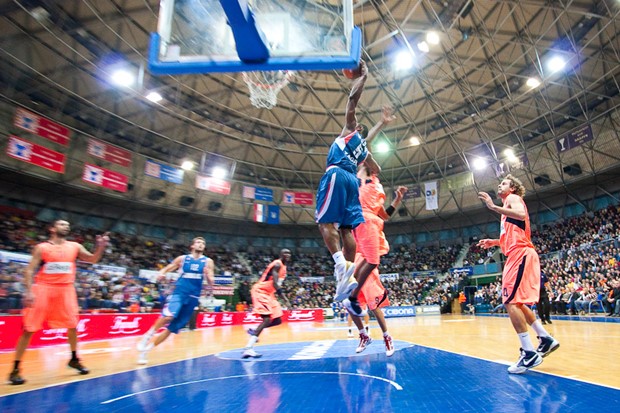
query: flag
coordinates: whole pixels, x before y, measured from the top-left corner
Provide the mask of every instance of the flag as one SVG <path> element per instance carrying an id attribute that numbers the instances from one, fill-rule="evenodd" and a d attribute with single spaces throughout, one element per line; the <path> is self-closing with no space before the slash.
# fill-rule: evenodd
<path id="1" fill-rule="evenodd" d="M 266 221 L 266 209 L 264 204 L 255 203 L 254 206 L 254 221 L 262 223 Z"/>
<path id="2" fill-rule="evenodd" d="M 283 191 L 283 197 L 282 202 L 286 204 L 307 205 L 312 205 L 314 202 L 314 197 L 312 192 L 301 192 L 287 191 Z"/>
<path id="3" fill-rule="evenodd" d="M 426 210 L 433 210 L 438 209 L 438 198 L 437 185 L 437 181 L 431 181 L 433 182 L 428 182 L 424 184 L 425 188 Z"/>
<path id="4" fill-rule="evenodd" d="M 90 155 L 119 165 L 125 167 L 129 167 L 131 164 L 131 152 L 114 146 L 95 139 L 90 139 L 87 150 Z"/>
<path id="5" fill-rule="evenodd" d="M 252 186 L 243 186 L 243 189 L 242 194 L 243 198 L 247 198 L 254 199 L 255 197 L 255 190 L 256 188 Z"/>
<path id="6" fill-rule="evenodd" d="M 59 173 L 64 174 L 65 162 L 65 155 L 63 154 L 25 140 L 13 135 L 10 135 L 7 148 L 7 155 L 16 159 Z"/>
<path id="7" fill-rule="evenodd" d="M 231 183 L 222 179 L 201 175 L 196 175 L 196 188 L 220 194 L 225 195 L 230 194 L 231 188 Z"/>
<path id="8" fill-rule="evenodd" d="M 70 133 L 69 129 L 61 125 L 51 121 L 43 117 L 21 108 L 17 108 L 14 119 L 14 125 L 24 130 L 42 137 L 56 143 L 66 146 L 69 144 L 70 137 Z"/>
<path id="9" fill-rule="evenodd" d="M 278 225 L 280 221 L 279 216 L 279 206 L 277 205 L 268 205 L 268 207 L 267 224 Z"/>
<path id="10" fill-rule="evenodd" d="M 110 189 L 121 192 L 127 192 L 128 177 L 122 174 L 90 164 L 86 163 L 84 167 L 83 175 L 82 177 L 83 181 Z"/>

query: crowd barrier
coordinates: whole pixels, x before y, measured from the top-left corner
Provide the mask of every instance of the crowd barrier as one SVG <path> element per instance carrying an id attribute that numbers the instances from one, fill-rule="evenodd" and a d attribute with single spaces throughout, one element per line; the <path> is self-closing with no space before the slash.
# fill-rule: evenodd
<path id="1" fill-rule="evenodd" d="M 119 313 L 115 314 L 81 314 L 77 329 L 79 341 L 90 341 L 142 335 L 149 329 L 160 315 L 155 313 Z M 196 327 L 201 328 L 235 325 L 257 324 L 262 321 L 261 317 L 245 312 L 219 312 L 215 313 L 200 313 L 197 318 Z M 8 351 L 14 349 L 22 329 L 22 316 L 0 316 L 0 351 Z M 32 336 L 30 347 L 40 347 L 67 343 L 67 329 L 57 329 L 45 328 Z M 304 310 L 284 310 L 283 322 L 297 322 L 312 321 L 323 322 L 323 309 L 306 309 Z"/>

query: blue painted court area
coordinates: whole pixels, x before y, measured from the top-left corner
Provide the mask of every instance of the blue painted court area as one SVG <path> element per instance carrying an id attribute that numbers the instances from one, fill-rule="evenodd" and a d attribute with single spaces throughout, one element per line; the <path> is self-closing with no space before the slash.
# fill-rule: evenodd
<path id="1" fill-rule="evenodd" d="M 323 341 L 288 343 L 255 347 L 264 357 L 247 362 L 239 359 L 239 350 L 53 387 L 0 398 L 0 411 L 4 413 L 53 411 L 58 412 L 159 412 L 176 411 L 201 412 L 360 412 L 563 412 L 606 411 L 612 406 L 620 406 L 620 390 L 590 384 L 531 371 L 521 376 L 508 375 L 505 365 L 398 341 L 394 342 L 398 351 L 390 358 L 385 357 L 383 342 L 374 342 L 364 353 L 355 354 L 356 340 L 327 340 Z"/>

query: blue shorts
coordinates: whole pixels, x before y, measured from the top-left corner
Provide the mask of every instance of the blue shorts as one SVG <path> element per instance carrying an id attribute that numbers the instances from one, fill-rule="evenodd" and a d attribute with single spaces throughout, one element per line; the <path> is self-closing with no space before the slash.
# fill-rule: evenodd
<path id="1" fill-rule="evenodd" d="M 167 299 L 162 311 L 162 315 L 165 317 L 173 317 L 173 319 L 166 328 L 171 332 L 177 334 L 181 328 L 183 328 L 188 322 L 194 311 L 194 308 L 199 304 L 198 298 L 185 295 L 180 295 L 172 294 Z"/>
<path id="2" fill-rule="evenodd" d="M 343 226 L 354 228 L 365 221 L 359 199 L 359 180 L 356 175 L 337 167 L 332 167 L 326 171 L 321 179 L 317 193 L 315 219 L 316 223 L 334 223 Z"/>

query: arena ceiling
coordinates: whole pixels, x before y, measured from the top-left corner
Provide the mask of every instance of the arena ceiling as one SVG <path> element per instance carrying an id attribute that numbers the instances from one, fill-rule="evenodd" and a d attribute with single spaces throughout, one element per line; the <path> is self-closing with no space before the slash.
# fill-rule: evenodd
<path id="1" fill-rule="evenodd" d="M 620 169 L 619 105 L 620 41 L 620 2 L 613 0 L 551 1 L 451 0 L 354 0 L 354 21 L 364 32 L 363 58 L 368 62 L 370 74 L 358 113 L 359 121 L 371 125 L 379 120 L 383 105 L 393 105 L 397 118 L 378 139 L 390 144 L 388 153 L 374 153 L 383 169 L 381 178 L 388 191 L 398 185 L 421 186 L 430 181 L 439 181 L 439 209 L 427 212 L 423 197 L 407 200 L 396 222 L 468 216 L 482 210 L 476 191 L 496 189 L 498 172 L 511 172 L 523 180 L 538 211 L 615 193 Z M 15 108 L 21 106 L 73 128 L 77 147 L 67 153 L 72 163 L 63 177 L 1 157 L 2 168 L 21 174 L 24 184 L 5 185 L 5 190 L 29 192 L 29 176 L 45 179 L 50 200 L 64 187 L 89 187 L 89 197 L 96 193 L 98 209 L 127 200 L 129 209 L 141 204 L 251 222 L 253 201 L 242 197 L 243 184 L 273 188 L 283 224 L 312 224 L 314 207 L 281 205 L 282 190 L 315 191 L 324 169 L 328 146 L 343 127 L 344 109 L 351 82 L 339 72 L 296 72 L 290 85 L 281 91 L 275 109 L 257 109 L 250 104 L 248 88 L 239 73 L 168 76 L 152 76 L 145 68 L 150 33 L 157 29 L 158 0 L 83 0 L 64 2 L 48 0 L 1 0 L 0 60 L 2 139 L 17 131 L 11 126 Z M 228 197 L 195 189 L 191 171 L 180 186 L 143 176 L 144 159 L 149 158 L 176 166 L 185 158 L 198 163 L 204 153 L 235 161 L 232 191 Z M 82 150 L 91 136 L 137 153 L 130 171 L 132 190 L 125 195 L 87 186 L 81 179 Z M 112 57 L 125 59 L 142 75 L 140 86 L 122 89 L 109 83 L 107 64 Z M 568 150 L 558 150 L 558 140 L 589 125 L 593 138 Z M 404 47 L 416 51 L 416 63 L 408 72 L 393 69 L 394 58 Z M 440 43 L 424 54 L 416 48 L 430 29 L 439 33 Z M 553 73 L 546 66 L 553 56 L 561 56 L 567 63 L 563 70 Z M 156 89 L 164 98 L 158 105 L 144 99 L 144 93 Z M 159 201 L 147 199 L 152 188 L 166 193 Z M 476 171 L 474 159 L 484 158 L 489 166 Z M 514 163 L 506 159 L 505 149 L 512 149 L 519 161 Z M 194 198 L 188 207 L 179 206 L 180 197 Z M 533 89 L 526 83 L 530 76 L 542 83 Z M 451 226 L 468 224 L 458 217 Z M 420 138 L 420 146 L 410 143 L 413 136 Z"/>

